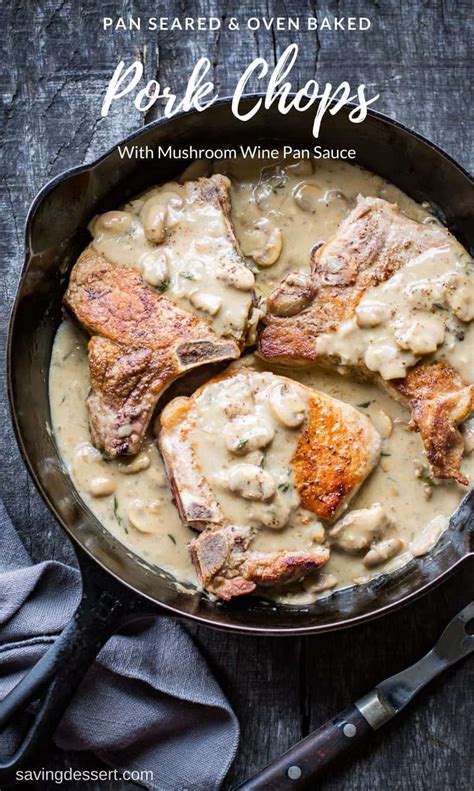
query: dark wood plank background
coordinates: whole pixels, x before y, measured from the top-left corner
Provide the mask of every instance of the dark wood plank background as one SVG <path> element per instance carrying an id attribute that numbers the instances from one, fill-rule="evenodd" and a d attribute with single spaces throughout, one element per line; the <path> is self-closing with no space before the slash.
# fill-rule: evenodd
<path id="1" fill-rule="evenodd" d="M 299 42 L 301 51 L 293 79 L 299 84 L 316 75 L 321 81 L 365 83 L 381 95 L 376 107 L 436 141 L 466 167 L 472 167 L 471 129 L 473 16 L 471 0 L 377 0 L 361 2 L 274 0 L 221 2 L 217 0 L 167 3 L 54 0 L 3 0 L 1 11 L 5 68 L 2 75 L 3 164 L 1 197 L 2 341 L 23 255 L 23 227 L 28 204 L 48 178 L 75 164 L 91 160 L 127 134 L 160 114 L 153 111 L 145 118 L 128 102 L 119 103 L 105 120 L 99 115 L 104 89 L 119 59 L 142 58 L 147 76 L 177 87 L 200 55 L 209 55 L 220 95 L 231 93 L 243 66 L 260 53 L 273 62 L 292 39 Z M 449 618 L 473 596 L 472 566 L 459 572 L 430 596 L 388 618 L 357 629 L 317 638 L 276 640 L 230 636 L 195 627 L 189 627 L 236 710 L 242 729 L 240 751 L 224 787 L 231 788 L 388 674 L 400 669 L 427 650 Z M 470 761 L 473 665 L 466 661 L 432 685 L 405 714 L 353 760 L 332 770 L 318 787 L 330 791 L 433 789 L 461 791 L 473 786 Z M 358 14 L 371 17 L 372 27 L 369 33 L 232 33 L 226 30 L 213 33 L 103 33 L 101 17 L 129 13 L 151 15 L 160 12 L 168 14 L 231 16 L 316 14 L 322 16 Z M 0 493 L 34 561 L 49 558 L 74 562 L 71 546 L 44 507 L 23 466 L 12 433 L 4 395 L 1 413 L 1 435 L 5 443 L 0 471 Z M 40 760 L 47 768 L 98 767 L 95 757 L 52 750 Z M 133 784 L 114 783 L 114 790 L 133 789 Z"/>

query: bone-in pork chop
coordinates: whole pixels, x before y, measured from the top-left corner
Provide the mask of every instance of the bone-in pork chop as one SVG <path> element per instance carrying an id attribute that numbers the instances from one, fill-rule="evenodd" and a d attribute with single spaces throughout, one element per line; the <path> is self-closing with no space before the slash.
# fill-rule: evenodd
<path id="1" fill-rule="evenodd" d="M 464 249 L 446 229 L 435 224 L 420 224 L 406 217 L 396 206 L 375 198 L 359 198 L 357 206 L 343 222 L 335 236 L 312 253 L 311 274 L 291 273 L 270 296 L 267 324 L 260 336 L 259 351 L 262 357 L 291 365 L 317 362 L 328 365 L 349 367 L 379 382 L 395 397 L 409 405 L 412 411 L 412 426 L 420 431 L 434 476 L 468 483 L 460 468 L 464 444 L 458 426 L 474 407 L 473 360 L 474 279 L 471 272 L 472 263 Z"/>
<path id="2" fill-rule="evenodd" d="M 319 543 L 325 538 L 320 520 L 332 522 L 342 512 L 377 462 L 380 454 L 380 438 L 368 419 L 353 407 L 289 379 L 269 373 L 243 369 L 229 372 L 210 381 L 189 398 L 177 398 L 167 405 L 160 416 L 159 443 L 181 518 L 189 526 L 204 532 L 191 543 L 192 556 L 204 587 L 224 599 L 254 590 L 256 586 L 283 583 L 305 576 L 328 559 L 328 550 Z"/>
<path id="3" fill-rule="evenodd" d="M 110 457 L 137 453 L 159 397 L 172 382 L 188 370 L 208 363 L 239 358 L 240 350 L 234 339 L 218 337 L 205 321 L 182 309 L 145 283 L 140 275 L 132 269 L 115 265 L 89 247 L 82 254 L 73 268 L 64 302 L 92 337 L 88 346 L 91 383 L 91 390 L 88 400 L 91 431 L 94 444 Z"/>

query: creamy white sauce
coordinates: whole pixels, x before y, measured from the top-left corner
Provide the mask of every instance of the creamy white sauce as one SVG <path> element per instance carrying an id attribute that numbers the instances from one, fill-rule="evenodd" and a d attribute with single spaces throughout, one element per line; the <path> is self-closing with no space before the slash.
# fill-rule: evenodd
<path id="1" fill-rule="evenodd" d="M 342 323 L 336 332 L 326 333 L 317 339 L 318 353 L 337 355 L 345 365 L 363 362 L 369 370 L 379 372 L 384 379 L 403 378 L 408 368 L 425 356 L 444 357 L 459 372 L 466 383 L 474 382 L 473 350 L 474 345 L 474 278 L 467 275 L 468 256 L 459 256 L 458 250 L 446 245 L 426 251 L 412 260 L 388 280 L 368 290 L 357 306 L 354 317 Z"/>
<path id="2" fill-rule="evenodd" d="M 115 537 L 136 554 L 173 575 L 181 582 L 197 585 L 197 579 L 187 548 L 191 531 L 183 526 L 171 499 L 161 458 L 153 438 L 149 435 L 140 454 L 128 461 L 106 461 L 91 443 L 86 402 L 90 384 L 87 355 L 87 338 L 71 321 L 64 321 L 56 334 L 50 370 L 50 401 L 53 432 L 61 456 L 81 497 L 97 518 Z M 93 486 L 99 479 L 105 479 L 113 487 L 108 495 L 94 496 Z M 149 465 L 144 467 L 144 459 L 149 459 Z"/>
<path id="3" fill-rule="evenodd" d="M 348 514 L 381 502 L 403 546 L 396 555 L 374 567 L 364 565 L 365 552 L 351 555 L 340 548 L 311 514 L 297 519 L 298 505 L 290 505 L 291 517 L 283 528 L 259 530 L 253 548 L 266 550 L 311 548 L 316 541 L 331 544 L 331 558 L 322 571 L 284 590 L 275 592 L 276 598 L 296 605 L 308 602 L 332 590 L 365 581 L 378 574 L 388 572 L 431 548 L 466 491 L 457 484 L 431 480 L 419 435 L 407 430 L 408 412 L 372 384 L 356 382 L 318 369 L 285 371 L 278 372 L 355 406 L 369 416 L 384 439 L 382 460 L 351 503 Z M 184 582 L 198 584 L 186 545 L 196 534 L 181 524 L 167 488 L 161 458 L 150 436 L 139 456 L 130 462 L 106 462 L 91 445 L 86 404 L 89 382 L 85 336 L 67 320 L 60 328 L 55 341 L 50 372 L 50 399 L 54 435 L 61 455 L 83 500 L 106 528 L 131 550 Z M 275 164 L 246 161 L 216 164 L 214 172 L 226 172 L 231 178 L 232 217 L 238 241 L 255 273 L 256 291 L 268 294 L 290 270 L 309 271 L 309 254 L 314 245 L 331 237 L 354 205 L 358 194 L 381 197 L 398 204 L 407 215 L 419 221 L 433 221 L 429 212 L 381 178 L 355 166 L 337 162 Z M 178 184 L 151 190 L 125 207 L 126 212 L 109 212 L 105 222 L 94 228 L 94 246 L 114 262 L 138 268 L 155 288 L 166 289 L 169 296 L 202 316 L 206 315 L 219 332 L 240 331 L 251 293 L 215 278 L 215 238 L 225 254 L 231 256 L 227 241 L 222 241 L 221 217 L 206 216 L 190 204 L 173 225 L 182 208 L 168 200 L 165 221 L 165 237 L 161 242 L 160 200 L 142 215 L 145 199 L 176 191 L 183 198 Z M 466 309 L 466 301 L 445 292 L 443 297 L 450 314 L 442 318 L 444 330 L 443 351 L 463 373 L 472 369 L 472 334 L 460 343 L 447 327 L 460 324 L 453 311 Z M 445 275 L 440 255 L 425 261 L 421 280 L 437 280 Z M 274 371 L 260 361 L 248 357 L 238 364 Z M 209 269 L 213 277 L 193 281 L 179 275 L 186 270 L 200 277 Z M 215 313 L 216 301 L 198 304 L 200 290 L 210 297 L 223 300 Z M 474 461 L 473 456 L 464 459 L 463 470 L 472 476 Z M 179 226 L 191 235 L 188 246 L 180 241 Z M 225 309 L 230 295 L 238 307 Z M 204 239 L 209 246 L 205 250 L 194 244 Z M 241 486 L 245 476 L 236 479 L 234 486 Z M 247 500 L 254 509 L 260 504 L 254 500 Z M 278 492 L 287 500 L 289 491 Z M 144 232 L 148 222 L 150 239 Z M 261 451 L 257 447 L 254 462 Z"/>
<path id="4" fill-rule="evenodd" d="M 282 239 L 281 253 L 273 265 L 257 268 L 256 281 L 257 291 L 269 294 L 289 271 L 298 270 L 309 272 L 310 253 L 315 244 L 328 240 L 336 232 L 341 222 L 355 206 L 358 195 L 379 197 L 398 204 L 404 213 L 416 221 L 432 220 L 432 214 L 380 177 L 360 167 L 339 161 L 257 162 L 246 159 L 216 164 L 213 171 L 225 173 L 231 178 L 232 220 L 239 243 L 250 264 L 255 263 L 250 255 L 256 250 L 262 250 L 273 229 L 279 229 Z"/>
<path id="5" fill-rule="evenodd" d="M 116 264 L 136 268 L 150 285 L 157 288 L 182 307 L 207 320 L 219 335 L 235 337 L 239 341 L 245 331 L 252 302 L 253 275 L 236 246 L 228 220 L 219 206 L 205 200 L 198 188 L 191 184 L 172 183 L 148 191 L 125 206 L 123 211 L 112 211 L 99 216 L 90 225 L 94 248 Z"/>
<path id="6" fill-rule="evenodd" d="M 53 430 L 60 453 L 80 495 L 101 523 L 119 540 L 135 553 L 175 576 L 180 581 L 197 585 L 197 579 L 188 553 L 188 543 L 196 534 L 181 523 L 167 488 L 162 460 L 150 436 L 138 457 L 127 462 L 115 461 L 106 462 L 91 444 L 86 403 L 89 381 L 85 335 L 69 321 L 64 321 L 56 335 L 50 371 L 50 398 Z M 431 479 L 424 461 L 423 447 L 419 435 L 407 430 L 408 412 L 372 384 L 351 381 L 337 374 L 314 370 L 292 372 L 293 379 L 357 407 L 368 416 L 384 439 L 381 461 L 352 502 L 348 512 L 382 502 L 387 513 L 396 525 L 397 535 L 404 541 L 404 548 L 396 557 L 370 570 L 363 563 L 364 555 L 349 555 L 332 546 L 330 559 L 321 572 L 308 578 L 303 584 L 275 593 L 276 598 L 295 604 L 309 602 L 331 590 L 353 584 L 402 565 L 412 557 L 410 547 L 428 523 L 439 516 L 445 517 L 444 526 L 464 494 L 463 488 L 454 483 L 439 484 Z M 281 529 L 259 530 L 252 548 L 267 551 L 282 549 L 309 549 L 326 540 L 326 529 L 312 516 L 294 503 L 291 523 Z M 93 496 L 90 483 L 102 478 L 113 481 L 114 489 L 109 495 Z M 271 370 L 254 356 L 248 356 L 238 363 L 262 370 Z M 428 530 L 416 545 L 417 555 L 421 545 L 429 552 L 433 531 Z M 471 455 L 463 462 L 463 470 L 472 476 L 474 469 L 474 459 Z M 126 473 L 130 465 L 141 466 L 143 457 L 148 457 L 150 464 L 134 473 Z M 295 492 L 290 487 L 280 493 L 290 505 Z M 219 465 L 209 462 L 209 473 L 215 474 Z M 288 369 L 273 371 L 288 377 Z M 84 463 L 84 455 L 91 461 Z"/>

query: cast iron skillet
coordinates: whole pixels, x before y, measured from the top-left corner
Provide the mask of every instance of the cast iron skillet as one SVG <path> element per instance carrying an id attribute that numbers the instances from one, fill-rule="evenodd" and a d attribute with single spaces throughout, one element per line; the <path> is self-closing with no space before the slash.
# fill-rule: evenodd
<path id="1" fill-rule="evenodd" d="M 50 428 L 48 393 L 48 370 L 54 335 L 61 317 L 61 301 L 69 269 L 89 239 L 85 228 L 93 215 L 115 207 L 151 185 L 173 179 L 187 163 L 169 159 L 146 160 L 121 159 L 116 146 L 96 162 L 70 170 L 51 181 L 34 200 L 26 223 L 26 259 L 10 322 L 8 346 L 8 382 L 11 411 L 18 442 L 26 464 L 46 504 L 75 543 L 83 577 L 83 598 L 75 615 L 55 644 L 0 705 L 0 730 L 31 701 L 41 697 L 41 704 L 19 750 L 0 764 L 0 780 L 10 780 L 44 738 L 52 734 L 73 693 L 98 650 L 121 622 L 159 612 L 192 619 L 213 627 L 258 635 L 294 636 L 322 632 L 353 625 L 392 611 L 436 585 L 473 553 L 472 540 L 473 497 L 464 499 L 449 529 L 430 556 L 412 562 L 404 568 L 358 588 L 338 592 L 312 605 L 297 608 L 272 604 L 256 598 L 241 598 L 228 604 L 216 603 L 200 593 L 179 591 L 171 577 L 148 565 L 116 541 L 100 524 L 81 501 L 61 461 Z M 419 202 L 429 200 L 441 213 L 446 224 L 468 249 L 474 248 L 473 183 L 469 175 L 437 147 L 397 123 L 373 111 L 361 125 L 348 122 L 348 110 L 326 118 L 318 142 L 311 135 L 313 112 L 280 114 L 275 107 L 261 111 L 244 125 L 232 115 L 229 100 L 223 100 L 203 113 L 193 112 L 151 124 L 128 138 L 126 142 L 152 146 L 224 148 L 255 144 L 272 147 L 287 144 L 303 147 L 355 148 L 358 162 L 391 181 Z M 248 108 L 256 97 L 246 98 Z"/>

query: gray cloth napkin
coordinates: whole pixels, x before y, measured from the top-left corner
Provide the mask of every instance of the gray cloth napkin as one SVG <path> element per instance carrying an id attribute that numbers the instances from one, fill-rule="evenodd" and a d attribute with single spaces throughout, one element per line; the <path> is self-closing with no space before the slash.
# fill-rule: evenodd
<path id="1" fill-rule="evenodd" d="M 124 634 L 113 636 L 101 651 L 68 708 L 54 736 L 55 743 L 63 749 L 92 751 L 104 762 L 120 770 L 152 770 L 153 782 L 140 781 L 147 788 L 176 791 L 213 791 L 219 787 L 235 755 L 238 743 L 239 729 L 235 715 L 192 640 L 182 627 L 167 618 L 155 617 L 144 619 Z M 33 566 L 0 502 L 0 700 L 4 697 L 43 654 L 75 610 L 80 597 L 80 579 L 78 570 L 51 560 Z"/>

